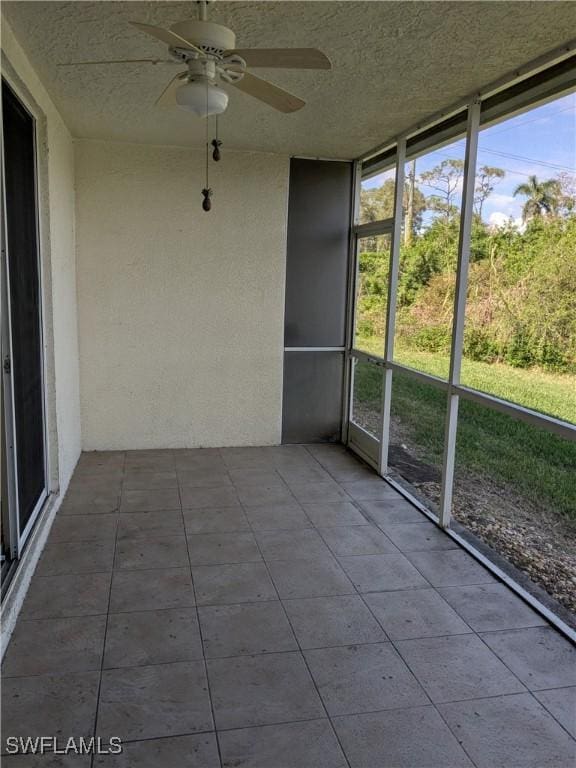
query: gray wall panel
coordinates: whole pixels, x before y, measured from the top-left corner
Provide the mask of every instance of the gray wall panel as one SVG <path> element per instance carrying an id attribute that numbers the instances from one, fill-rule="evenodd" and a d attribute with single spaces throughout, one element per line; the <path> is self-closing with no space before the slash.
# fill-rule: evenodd
<path id="1" fill-rule="evenodd" d="M 284 358 L 284 393 L 282 433 L 284 443 L 323 442 L 336 442 L 340 440 L 342 398 L 343 394 L 344 354 L 336 352 L 286 352 Z"/>
<path id="2" fill-rule="evenodd" d="M 285 324 L 285 347 L 311 347 L 344 346 L 351 200 L 353 168 L 351 163 L 341 162 L 292 159 L 290 169 L 287 257 Z"/>

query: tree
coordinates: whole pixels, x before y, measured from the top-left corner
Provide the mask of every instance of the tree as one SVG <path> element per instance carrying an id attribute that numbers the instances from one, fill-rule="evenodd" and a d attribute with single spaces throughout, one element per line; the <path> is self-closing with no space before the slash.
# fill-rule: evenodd
<path id="1" fill-rule="evenodd" d="M 360 213 L 362 222 L 371 222 L 393 217 L 394 210 L 395 179 L 387 179 L 381 186 L 366 190 L 362 190 L 360 197 Z M 426 199 L 418 187 L 411 189 L 408 181 L 405 182 L 403 205 L 406 210 L 410 207 L 412 215 L 410 226 L 411 232 L 417 231 L 421 227 L 423 213 L 426 208 Z M 371 238 L 364 243 L 365 250 L 377 250 L 377 243 L 376 238 Z M 410 205 L 410 194 L 412 194 L 412 200 Z M 408 227 L 408 220 L 405 225 Z"/>
<path id="2" fill-rule="evenodd" d="M 423 172 L 420 176 L 420 183 L 434 190 L 435 194 L 430 195 L 427 199 L 429 209 L 439 212 L 448 221 L 458 210 L 455 201 L 460 190 L 464 169 L 464 161 L 456 159 L 446 159 L 429 171 Z"/>
<path id="3" fill-rule="evenodd" d="M 362 191 L 360 197 L 361 221 L 368 222 L 376 221 L 392 217 L 394 204 L 395 182 L 393 179 L 388 179 L 380 186 Z"/>
<path id="4" fill-rule="evenodd" d="M 557 179 L 559 187 L 559 215 L 568 216 L 576 212 L 576 175 L 568 172 L 562 172 L 558 174 Z"/>
<path id="5" fill-rule="evenodd" d="M 493 191 L 497 181 L 505 177 L 505 172 L 502 168 L 488 166 L 484 165 L 477 170 L 474 200 L 474 205 L 475 211 L 479 218 L 482 219 L 482 211 L 484 203 L 489 196 Z"/>
<path id="6" fill-rule="evenodd" d="M 526 221 L 556 213 L 559 205 L 561 192 L 560 184 L 557 179 L 549 179 L 541 182 L 535 175 L 530 175 L 527 182 L 518 185 L 514 191 L 514 196 L 521 195 L 527 198 L 524 204 L 522 215 L 524 221 Z"/>
<path id="7" fill-rule="evenodd" d="M 404 245 L 408 247 L 411 244 L 414 233 L 414 207 L 415 185 L 415 175 L 416 161 L 413 159 L 410 164 L 410 169 L 406 176 L 406 189 L 407 193 L 405 226 L 404 231 Z"/>

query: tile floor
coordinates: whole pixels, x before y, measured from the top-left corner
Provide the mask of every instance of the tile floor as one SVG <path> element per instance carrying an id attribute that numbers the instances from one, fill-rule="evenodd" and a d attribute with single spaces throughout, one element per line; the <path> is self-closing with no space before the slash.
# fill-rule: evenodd
<path id="1" fill-rule="evenodd" d="M 90 453 L 82 456 L 39 563 L 3 664 L 3 736 L 120 736 L 125 747 L 121 756 L 6 757 L 4 768 L 151 768 L 498 768 L 572 768 L 576 759 L 576 658 L 571 645 L 399 495 L 339 446 L 293 447 Z"/>

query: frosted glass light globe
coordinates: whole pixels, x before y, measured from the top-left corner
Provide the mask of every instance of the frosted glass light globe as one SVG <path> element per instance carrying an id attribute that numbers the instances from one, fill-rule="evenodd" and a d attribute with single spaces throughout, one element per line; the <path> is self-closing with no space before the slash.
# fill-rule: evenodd
<path id="1" fill-rule="evenodd" d="M 228 94 L 222 89 L 211 83 L 206 84 L 206 81 L 196 80 L 183 84 L 177 88 L 175 95 L 178 106 L 185 110 L 190 111 L 200 118 L 204 118 L 209 115 L 220 114 L 224 112 L 228 104 Z"/>

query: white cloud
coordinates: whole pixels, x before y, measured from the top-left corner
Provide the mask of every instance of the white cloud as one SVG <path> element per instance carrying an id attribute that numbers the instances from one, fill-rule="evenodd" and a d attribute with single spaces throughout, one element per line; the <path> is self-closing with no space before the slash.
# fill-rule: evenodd
<path id="1" fill-rule="evenodd" d="M 488 221 L 489 225 L 497 227 L 502 227 L 507 225 L 510 221 L 510 217 L 504 213 L 500 211 L 495 211 L 490 214 Z"/>
<path id="2" fill-rule="evenodd" d="M 491 204 L 505 210 L 506 211 L 510 211 L 519 206 L 517 198 L 513 196 L 495 192 L 489 196 L 489 200 Z"/>
<path id="3" fill-rule="evenodd" d="M 525 230 L 525 225 L 520 217 L 514 217 L 501 211 L 493 211 L 488 218 L 488 224 L 493 227 L 498 228 L 503 228 L 511 225 L 521 232 Z"/>

